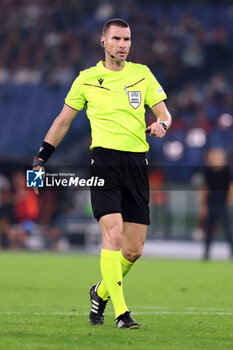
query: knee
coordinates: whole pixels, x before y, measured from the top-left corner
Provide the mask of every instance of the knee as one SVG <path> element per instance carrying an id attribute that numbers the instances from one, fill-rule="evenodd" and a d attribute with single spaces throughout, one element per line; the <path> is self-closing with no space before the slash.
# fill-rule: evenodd
<path id="1" fill-rule="evenodd" d="M 124 255 L 125 258 L 129 261 L 133 263 L 134 262 L 140 258 L 143 252 L 143 249 L 142 248 L 139 248 L 135 249 L 131 249 L 127 251 L 125 251 L 123 255 Z"/>

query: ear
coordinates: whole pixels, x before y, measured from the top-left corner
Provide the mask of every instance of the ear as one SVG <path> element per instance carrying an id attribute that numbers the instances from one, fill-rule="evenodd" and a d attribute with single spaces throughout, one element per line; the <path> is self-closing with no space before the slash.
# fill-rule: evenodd
<path id="1" fill-rule="evenodd" d="M 101 47 L 103 47 L 104 49 L 105 45 L 105 39 L 102 35 L 101 38 Z"/>

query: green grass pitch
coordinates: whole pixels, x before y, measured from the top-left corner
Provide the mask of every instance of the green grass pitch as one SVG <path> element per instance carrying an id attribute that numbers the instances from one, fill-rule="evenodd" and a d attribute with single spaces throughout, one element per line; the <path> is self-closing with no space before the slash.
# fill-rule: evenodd
<path id="1" fill-rule="evenodd" d="M 115 325 L 113 309 L 110 301 L 106 310 L 104 326 L 91 326 L 88 321 L 88 315 L 90 307 L 88 291 L 90 286 L 100 280 L 99 260 L 97 256 L 69 254 L 29 253 L 0 253 L 0 350 L 84 350 L 88 349 L 155 350 L 218 350 L 233 349 L 233 262 L 213 261 L 208 262 L 177 260 L 161 260 L 149 258 L 142 258 L 124 280 L 124 286 L 126 301 L 136 320 L 141 323 L 141 328 L 137 330 L 116 329 Z"/>

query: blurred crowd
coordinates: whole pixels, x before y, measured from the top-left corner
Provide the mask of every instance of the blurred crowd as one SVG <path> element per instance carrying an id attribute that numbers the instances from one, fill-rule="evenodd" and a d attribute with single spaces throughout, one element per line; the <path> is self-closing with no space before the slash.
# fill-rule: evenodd
<path id="1" fill-rule="evenodd" d="M 32 188 L 26 188 L 26 176 L 25 171 L 19 170 L 12 172 L 10 177 L 0 173 L 0 249 L 9 249 L 11 250 L 26 249 L 41 250 L 39 249 L 60 250 L 65 250 L 68 246 L 68 227 L 70 223 L 78 222 L 89 223 L 92 218 L 92 213 L 90 204 L 89 191 L 72 191 L 72 193 L 67 191 L 56 191 L 52 189 L 41 189 L 39 197 L 35 194 Z"/>
<path id="2" fill-rule="evenodd" d="M 173 117 L 173 124 L 166 137 L 159 142 L 154 138 L 147 137 L 150 147 L 149 158 L 150 164 L 164 166 L 151 174 L 151 183 L 160 191 L 167 181 L 189 182 L 193 173 L 191 167 L 205 164 L 205 155 L 210 148 L 218 148 L 223 150 L 228 164 L 233 165 L 233 84 L 231 79 L 233 71 L 233 5 L 226 1 L 199 1 L 174 3 L 168 0 L 159 1 L 147 0 L 56 0 L 1 0 L 0 25 L 0 121 L 7 116 L 0 130 L 0 159 L 9 160 L 9 156 L 16 156 L 26 163 L 34 155 L 51 123 L 51 118 L 56 118 L 54 106 L 62 105 L 66 92 L 79 71 L 94 65 L 105 56 L 100 45 L 100 36 L 103 25 L 109 18 L 120 17 L 129 22 L 132 30 L 132 45 L 129 61 L 148 65 L 168 95 L 167 105 Z M 6 170 L 0 180 L 0 245 L 13 248 L 26 247 L 29 239 L 36 230 L 37 224 L 45 228 L 44 245 L 56 250 L 63 235 L 62 227 L 67 218 L 82 212 L 81 218 L 90 218 L 89 204 L 85 197 L 86 209 L 79 203 L 79 196 L 72 195 L 72 204 L 64 197 L 59 198 L 57 193 L 43 191 L 39 199 L 30 191 L 25 191 L 25 178 L 23 173 L 13 171 L 6 177 Z M 89 158 L 90 130 L 87 122 L 81 118 L 73 122 L 71 128 L 61 148 L 57 150 L 51 160 L 55 164 L 85 164 Z M 166 208 L 168 200 L 162 192 L 156 190 L 152 195 L 152 204 L 157 208 Z M 155 118 L 149 110 L 146 115 L 148 125 Z M 33 132 L 36 119 L 39 126 L 36 133 Z M 21 128 L 15 128 L 20 119 Z M 9 134 L 13 135 L 14 142 L 9 138 Z"/>
<path id="3" fill-rule="evenodd" d="M 46 196 L 43 195 L 39 197 L 35 195 L 32 189 L 25 190 L 26 181 L 24 172 L 18 171 L 12 174 L 11 180 L 0 173 L 0 248 L 6 248 L 14 250 L 19 249 L 26 249 L 28 246 L 28 240 L 31 235 L 36 233 L 37 223 L 44 225 L 52 225 L 53 221 L 53 217 L 56 211 L 56 202 L 53 191 Z M 61 237 L 61 232 L 59 228 L 51 226 L 50 228 L 46 227 L 46 234 L 44 237 L 44 247 L 50 248 L 56 250 L 59 238 Z"/>
<path id="4" fill-rule="evenodd" d="M 205 78 L 215 70 L 221 70 L 230 67 L 233 56 L 232 37 L 233 7 L 214 6 L 202 4 L 196 6 L 187 4 L 166 6 L 166 0 L 162 5 L 153 1 L 115 0 L 110 1 L 92 0 L 69 1 L 59 0 L 55 2 L 47 0 L 2 0 L 0 18 L 0 83 L 7 82 L 37 84 L 44 80 L 50 84 L 69 84 L 80 70 L 95 64 L 103 54 L 100 45 L 100 36 L 103 24 L 108 19 L 114 17 L 122 17 L 131 24 L 133 44 L 130 56 L 130 60 L 148 65 L 166 84 L 167 89 L 175 89 L 188 80 L 201 80 Z"/>

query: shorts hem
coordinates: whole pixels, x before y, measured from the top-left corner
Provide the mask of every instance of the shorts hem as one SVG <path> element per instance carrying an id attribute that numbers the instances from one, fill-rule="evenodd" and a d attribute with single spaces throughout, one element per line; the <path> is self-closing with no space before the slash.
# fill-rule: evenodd
<path id="1" fill-rule="evenodd" d="M 140 224 L 147 225 L 147 226 L 151 225 L 151 222 L 149 221 L 138 220 L 136 219 L 137 220 L 133 219 L 127 219 L 123 218 L 123 222 L 126 222 Z"/>
<path id="2" fill-rule="evenodd" d="M 107 210 L 109 211 L 105 211 L 100 214 L 96 215 L 95 218 L 98 222 L 99 221 L 101 217 L 109 214 L 119 213 L 122 214 L 122 211 L 120 210 Z"/>

